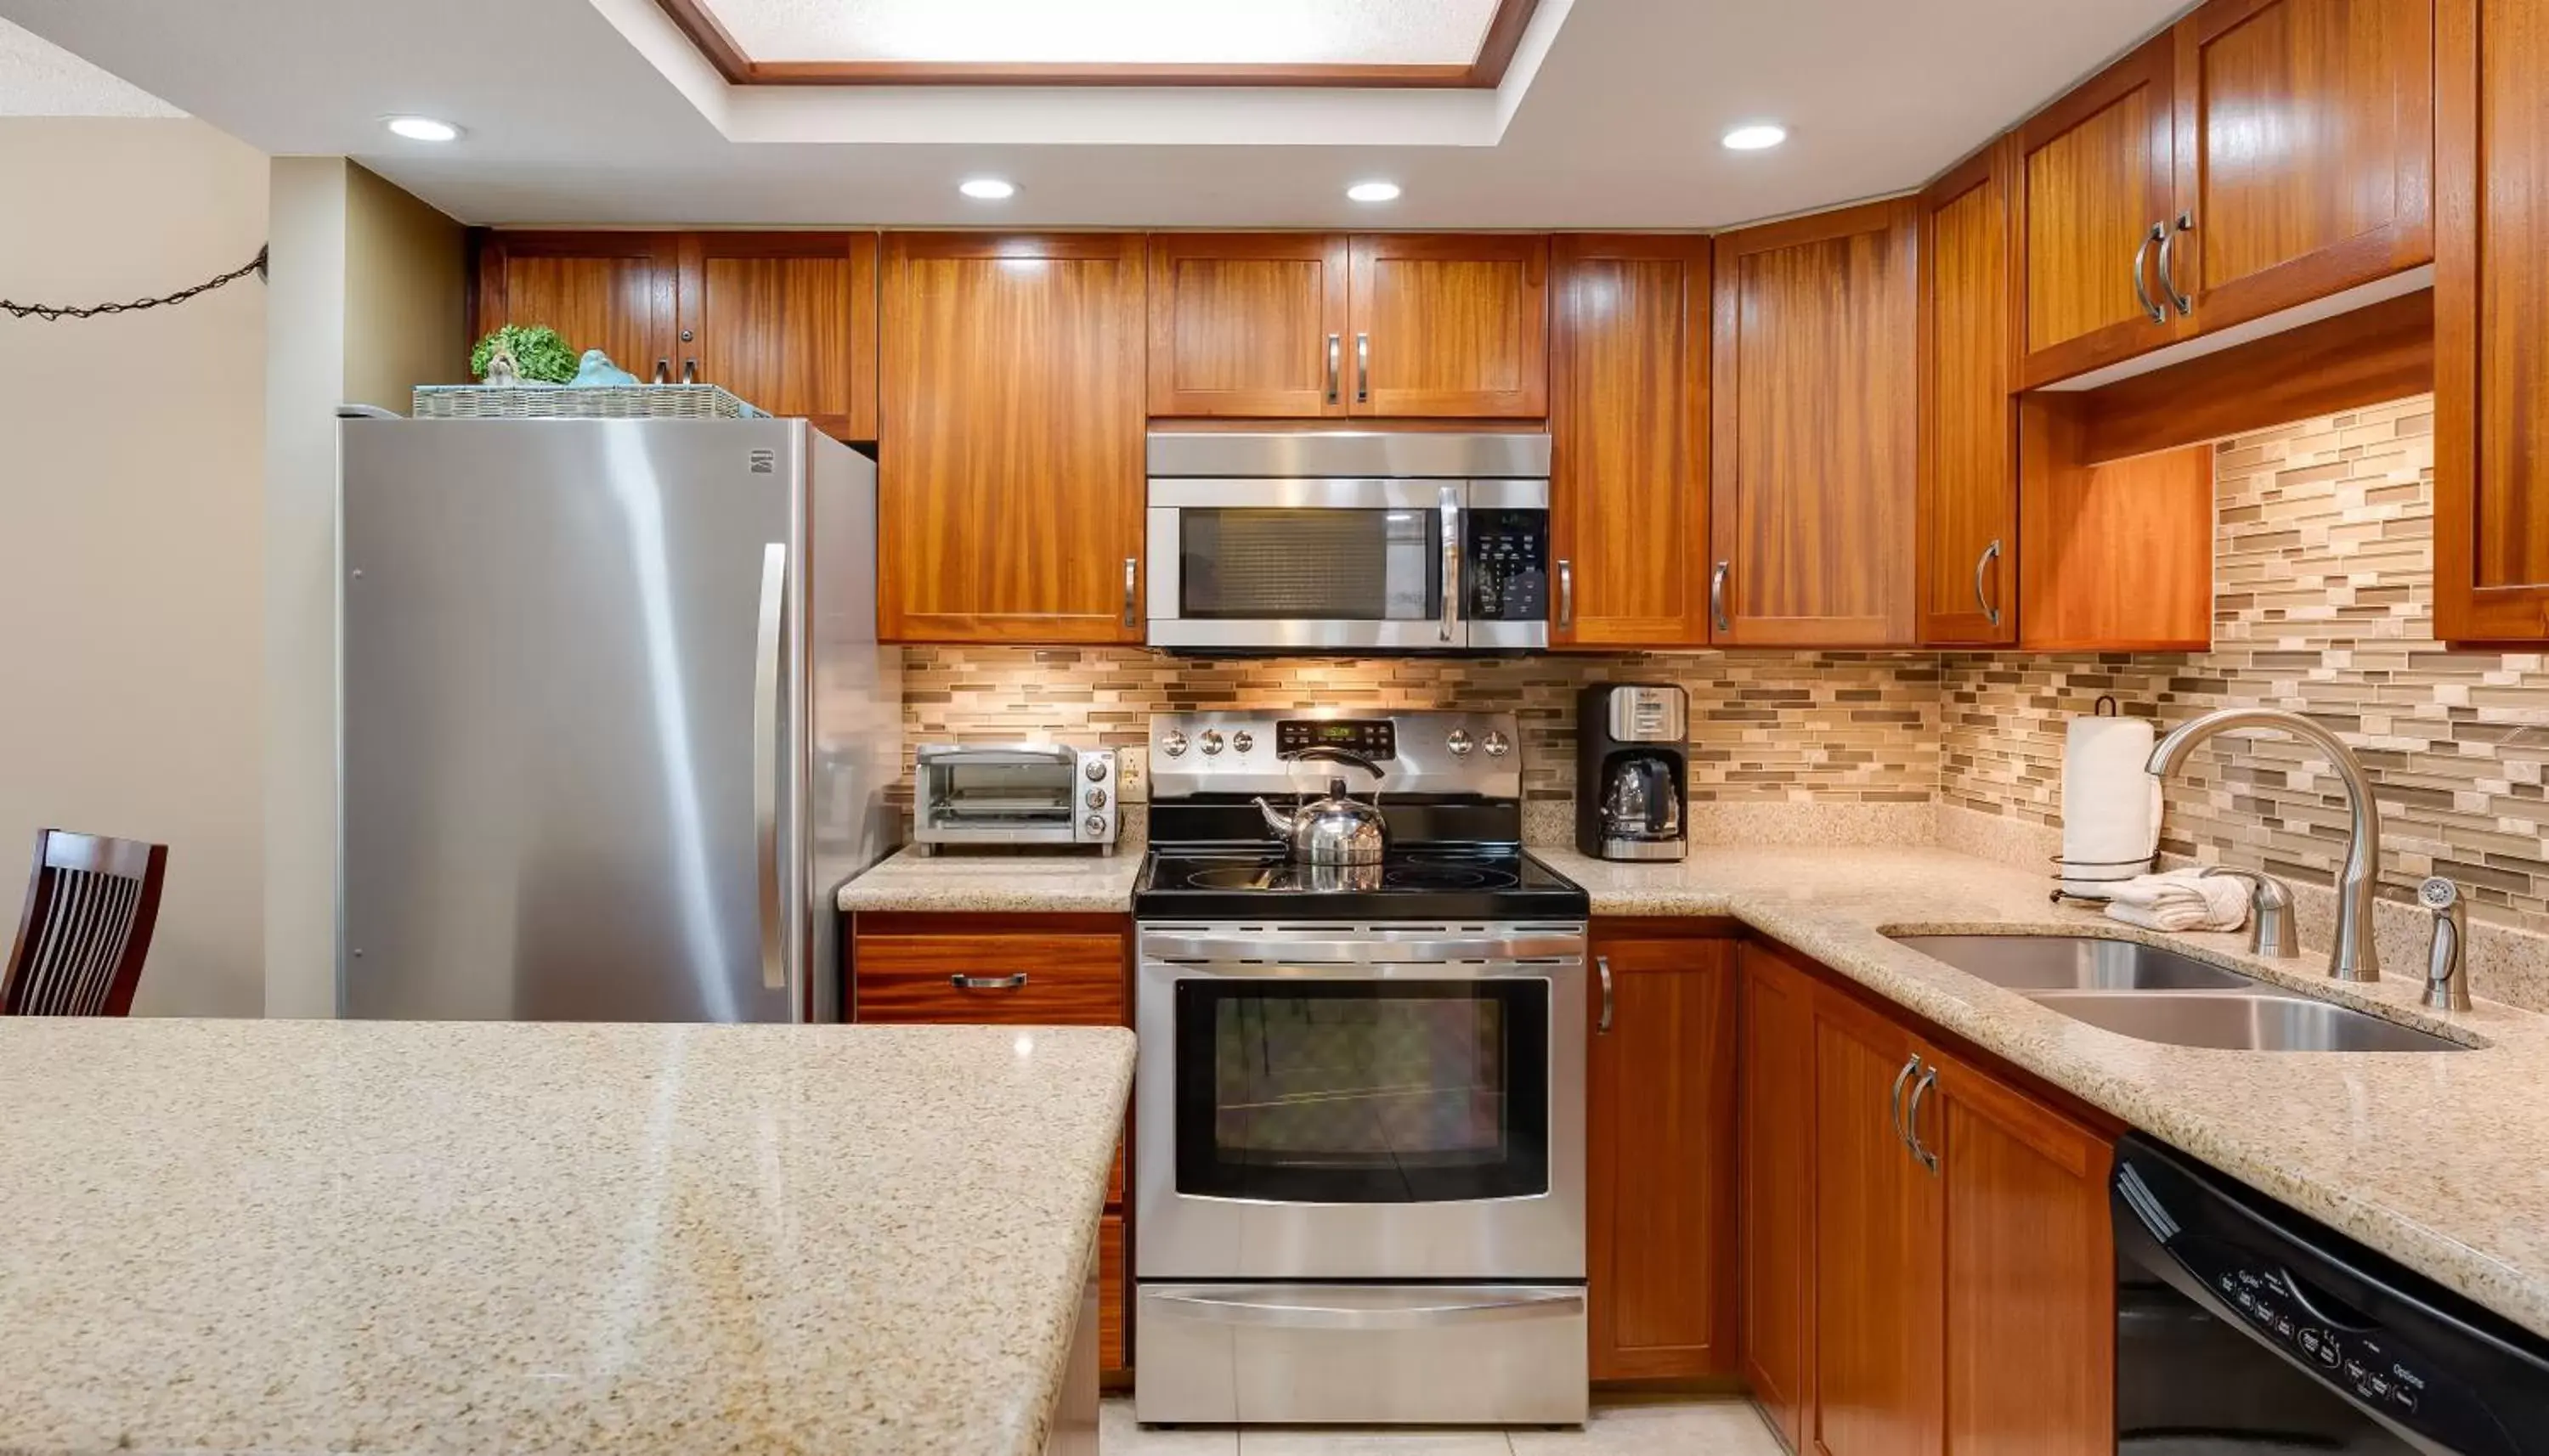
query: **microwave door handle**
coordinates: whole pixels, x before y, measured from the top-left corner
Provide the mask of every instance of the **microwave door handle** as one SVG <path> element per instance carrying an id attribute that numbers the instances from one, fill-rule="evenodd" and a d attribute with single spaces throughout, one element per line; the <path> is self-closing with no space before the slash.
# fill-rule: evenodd
<path id="1" fill-rule="evenodd" d="M 1456 642 L 1460 621 L 1462 547 L 1461 520 L 1462 488 L 1447 486 L 1440 493 L 1441 548 L 1443 566 L 1440 640 L 1447 645 Z"/>

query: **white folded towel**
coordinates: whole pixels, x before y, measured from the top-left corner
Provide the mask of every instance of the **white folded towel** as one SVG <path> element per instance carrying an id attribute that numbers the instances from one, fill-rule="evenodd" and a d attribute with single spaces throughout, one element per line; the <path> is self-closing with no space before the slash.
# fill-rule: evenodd
<path id="1" fill-rule="evenodd" d="M 2223 876 L 2205 877 L 2200 868 L 2193 867 L 2164 873 L 2139 876 L 2112 886 L 2107 916 L 2124 923 L 2167 932 L 2239 930 L 2247 922 L 2249 886 L 2239 878 Z"/>

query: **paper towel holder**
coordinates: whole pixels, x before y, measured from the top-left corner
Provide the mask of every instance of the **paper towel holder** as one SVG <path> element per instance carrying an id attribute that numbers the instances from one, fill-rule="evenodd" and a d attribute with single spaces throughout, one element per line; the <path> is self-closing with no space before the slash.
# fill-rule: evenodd
<path id="1" fill-rule="evenodd" d="M 2060 887 L 2063 883 L 2108 881 L 2120 882 L 2150 872 L 2156 865 L 2158 855 L 2154 854 L 2137 860 L 2101 862 L 2070 861 L 2059 855 L 2046 857 L 2054 866 L 2052 874 L 2057 886 L 2049 893 L 2049 902 L 2057 905 L 2067 902 L 2088 906 L 2105 905 L 2106 897 L 2073 893 Z M 2121 717 L 2120 701 L 2112 694 L 2100 694 L 2093 703 L 2093 716 Z"/>

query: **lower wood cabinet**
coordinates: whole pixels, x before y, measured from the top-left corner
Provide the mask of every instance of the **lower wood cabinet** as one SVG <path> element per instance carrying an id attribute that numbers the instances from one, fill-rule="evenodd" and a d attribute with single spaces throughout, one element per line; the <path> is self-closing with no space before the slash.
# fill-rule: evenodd
<path id="1" fill-rule="evenodd" d="M 1741 1317 L 1742 1373 L 1762 1410 L 1791 1450 L 1800 1450 L 1806 1402 L 1813 1243 L 1815 1025 L 1813 983 L 1758 946 L 1747 945 L 1742 952 L 1739 1049 L 1739 1239 L 1743 1252 Z"/>
<path id="2" fill-rule="evenodd" d="M 868 913 L 852 917 L 844 1001 L 853 1021 L 871 1024 L 1129 1025 L 1130 918 L 1074 914 L 961 915 L 929 913 Z M 1127 1306 L 1131 1230 L 1124 1204 L 1129 1129 L 1111 1170 L 1098 1238 L 1101 1378 L 1113 1386 L 1127 1382 L 1131 1367 Z"/>
<path id="3" fill-rule="evenodd" d="M 1725 934 L 1690 937 L 1705 921 L 1653 927 L 1627 921 L 1617 928 L 1595 926 L 1596 984 L 1588 1064 L 1588 1253 L 1591 1377 L 1598 1380 L 1730 1376 L 1737 1371 L 1734 1140 L 1737 1051 L 1737 942 Z"/>

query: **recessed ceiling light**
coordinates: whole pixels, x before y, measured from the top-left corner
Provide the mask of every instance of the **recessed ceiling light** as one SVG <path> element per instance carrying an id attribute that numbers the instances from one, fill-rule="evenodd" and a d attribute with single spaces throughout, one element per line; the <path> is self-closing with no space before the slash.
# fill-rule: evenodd
<path id="1" fill-rule="evenodd" d="M 1724 134 L 1722 143 L 1726 148 L 1738 150 L 1759 150 L 1777 146 L 1787 137 L 1786 128 L 1776 124 L 1758 123 L 1735 127 Z"/>
<path id="2" fill-rule="evenodd" d="M 1354 184 L 1347 189 L 1347 195 L 1351 200 L 1362 203 L 1383 203 L 1399 199 L 1402 190 L 1399 185 L 1392 182 L 1375 180 Z"/>
<path id="3" fill-rule="evenodd" d="M 959 190 L 963 195 L 977 200 L 991 201 L 1003 200 L 1012 197 L 1017 190 L 1014 184 L 1002 179 L 986 177 L 966 179 L 960 183 Z"/>
<path id="4" fill-rule="evenodd" d="M 413 140 L 432 142 L 449 142 L 461 136 L 461 129 L 453 124 L 429 118 L 417 116 L 397 116 L 384 119 L 384 125 L 395 135 Z"/>

